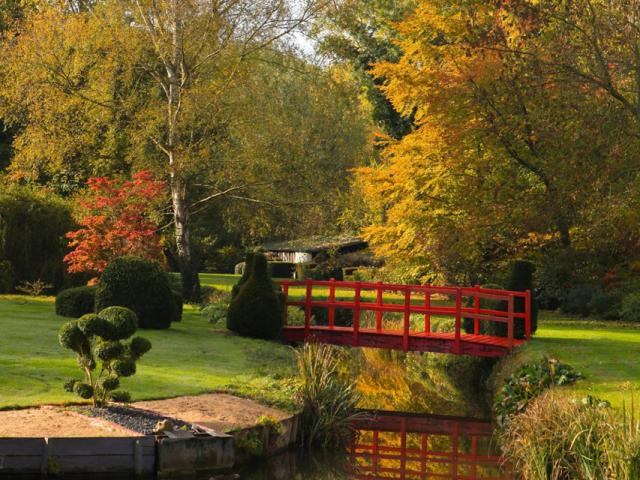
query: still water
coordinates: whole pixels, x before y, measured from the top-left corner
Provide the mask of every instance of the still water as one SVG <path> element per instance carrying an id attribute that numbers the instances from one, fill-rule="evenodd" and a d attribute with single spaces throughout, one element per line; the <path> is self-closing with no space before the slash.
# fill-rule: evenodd
<path id="1" fill-rule="evenodd" d="M 277 480 L 390 479 L 414 479 L 505 480 L 510 477 L 500 469 L 500 460 L 492 436 L 494 427 L 487 421 L 448 416 L 405 414 L 394 412 L 379 412 L 355 423 L 356 434 L 345 451 L 339 452 L 302 453 L 298 451 L 287 452 L 262 463 L 249 466 L 237 472 L 236 478 L 247 480 Z"/>

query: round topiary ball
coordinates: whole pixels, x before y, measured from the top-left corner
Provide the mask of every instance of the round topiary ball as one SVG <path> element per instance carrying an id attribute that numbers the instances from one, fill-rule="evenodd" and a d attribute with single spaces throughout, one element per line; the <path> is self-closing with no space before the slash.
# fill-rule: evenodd
<path id="1" fill-rule="evenodd" d="M 129 348 L 130 348 L 131 354 L 137 358 L 145 354 L 151 349 L 152 345 L 150 341 L 145 338 L 141 337 L 134 337 L 131 341 Z"/>
<path id="2" fill-rule="evenodd" d="M 87 341 L 86 337 L 79 327 L 77 321 L 71 321 L 63 324 L 59 331 L 59 342 L 61 346 L 72 350 L 80 354 Z"/>
<path id="3" fill-rule="evenodd" d="M 135 333 L 138 327 L 138 319 L 134 311 L 128 308 L 115 306 L 102 309 L 98 315 L 101 318 L 107 321 L 112 327 L 112 331 L 106 336 L 101 337 L 107 340 L 120 340 L 128 338 Z"/>
<path id="4" fill-rule="evenodd" d="M 104 338 L 110 338 L 115 334 L 113 325 L 110 322 L 96 314 L 85 314 L 77 322 L 78 327 L 86 337 L 97 336 Z"/>
<path id="5" fill-rule="evenodd" d="M 167 274 L 158 262 L 149 261 L 134 257 L 121 257 L 112 261 L 103 272 L 96 289 L 96 310 L 100 311 L 111 306 L 118 306 L 130 308 L 136 313 L 140 328 L 168 328 L 171 322 L 176 316 L 177 309 Z"/>

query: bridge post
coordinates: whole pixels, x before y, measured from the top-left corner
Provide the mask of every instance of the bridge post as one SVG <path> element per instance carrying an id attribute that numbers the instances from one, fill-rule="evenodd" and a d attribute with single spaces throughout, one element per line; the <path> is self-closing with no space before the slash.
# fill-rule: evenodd
<path id="1" fill-rule="evenodd" d="M 526 289 L 525 296 L 525 335 L 527 340 L 531 340 L 531 291 Z"/>
<path id="2" fill-rule="evenodd" d="M 335 320 L 335 279 L 331 277 L 330 282 L 329 305 L 329 329 L 333 331 Z"/>
<path id="3" fill-rule="evenodd" d="M 312 279 L 305 279 L 306 287 L 305 312 L 305 328 L 304 339 L 306 343 L 310 334 L 311 311 L 312 289 Z"/>
<path id="4" fill-rule="evenodd" d="M 382 329 L 382 322 L 383 314 L 382 310 L 383 300 L 383 291 L 382 282 L 378 280 L 377 285 L 377 295 L 376 304 L 378 308 L 376 315 L 376 329 L 379 333 Z"/>
<path id="5" fill-rule="evenodd" d="M 480 301 L 480 286 L 476 285 L 474 289 L 474 334 L 479 336 L 480 332 L 480 323 L 479 319 Z"/>
<path id="6" fill-rule="evenodd" d="M 361 291 L 361 282 L 356 282 L 355 291 L 354 317 L 353 320 L 353 345 L 358 347 L 359 343 L 359 329 L 360 313 Z"/>
<path id="7" fill-rule="evenodd" d="M 456 354 L 460 354 L 461 334 L 461 288 L 457 286 L 456 290 L 455 309 L 455 329 L 454 352 Z"/>
<path id="8" fill-rule="evenodd" d="M 508 343 L 509 349 L 513 349 L 514 341 L 514 294 L 509 292 L 508 307 Z"/>
<path id="9" fill-rule="evenodd" d="M 430 311 L 431 305 L 431 297 L 430 286 L 428 283 L 425 287 L 425 306 L 426 310 L 424 319 L 425 333 L 430 333 L 430 323 L 431 315 Z"/>
<path id="10" fill-rule="evenodd" d="M 281 284 L 283 288 L 284 300 L 284 325 L 286 326 L 288 322 L 288 300 L 289 285 L 286 281 Z"/>
<path id="11" fill-rule="evenodd" d="M 409 350 L 409 342 L 410 320 L 411 292 L 410 286 L 405 286 L 405 290 L 403 326 L 403 349 L 405 352 Z"/>

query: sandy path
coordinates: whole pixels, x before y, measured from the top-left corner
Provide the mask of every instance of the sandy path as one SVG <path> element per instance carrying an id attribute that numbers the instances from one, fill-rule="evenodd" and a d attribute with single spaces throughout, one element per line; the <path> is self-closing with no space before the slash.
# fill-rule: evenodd
<path id="1" fill-rule="evenodd" d="M 210 428 L 219 432 L 223 432 L 236 427 L 242 428 L 254 425 L 259 418 L 264 415 L 280 419 L 286 418 L 291 415 L 276 409 L 264 406 L 254 401 L 225 394 L 206 394 L 202 395 L 181 397 L 163 400 L 138 402 L 132 406 L 153 411 L 163 415 Z"/>
<path id="2" fill-rule="evenodd" d="M 102 419 L 89 417 L 72 411 L 66 410 L 61 407 L 49 406 L 20 410 L 0 411 L 0 437 L 111 437 L 139 435 L 139 434 Z"/>

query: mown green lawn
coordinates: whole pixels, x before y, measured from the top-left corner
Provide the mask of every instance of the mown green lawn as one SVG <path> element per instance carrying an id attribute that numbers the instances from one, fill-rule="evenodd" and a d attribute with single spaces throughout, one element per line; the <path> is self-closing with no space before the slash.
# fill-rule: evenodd
<path id="1" fill-rule="evenodd" d="M 566 393 L 576 397 L 592 396 L 610 401 L 613 405 L 620 406 L 624 403 L 628 404 L 635 395 L 636 405 L 640 404 L 640 396 L 632 392 L 640 392 L 640 325 L 624 324 L 616 322 L 567 318 L 554 313 L 543 312 L 538 332 L 530 344 L 521 348 L 517 355 L 517 362 L 545 354 L 570 365 L 583 374 L 584 378 Z"/>
<path id="2" fill-rule="evenodd" d="M 275 343 L 230 336 L 223 328 L 213 326 L 200 317 L 197 307 L 186 306 L 183 321 L 174 325 L 168 330 L 139 332 L 153 342 L 153 348 L 140 362 L 136 376 L 125 380 L 123 386 L 131 391 L 134 400 L 160 398 L 222 390 L 251 397 L 286 408 L 292 406 L 292 393 L 288 380 L 294 371 L 291 348 Z M 0 296 L 0 408 L 78 401 L 77 397 L 65 392 L 62 387 L 65 379 L 79 374 L 73 354 L 60 347 L 57 340 L 58 328 L 67 319 L 54 315 L 53 298 L 37 298 L 21 296 Z M 513 364 L 545 354 L 555 357 L 582 372 L 586 378 L 572 388 L 571 394 L 578 396 L 591 395 L 609 400 L 616 405 L 622 404 L 623 398 L 631 399 L 629 391 L 640 389 L 640 326 L 565 318 L 544 312 L 541 316 L 540 327 L 535 339 L 509 360 Z M 202 274 L 203 284 L 229 289 L 238 280 L 236 275 Z"/>
<path id="3" fill-rule="evenodd" d="M 137 375 L 123 381 L 123 387 L 131 392 L 134 400 L 160 398 L 222 390 L 249 396 L 284 407 L 291 406 L 291 393 L 279 379 L 289 377 L 292 373 L 293 364 L 291 348 L 276 343 L 230 336 L 221 328 L 216 329 L 200 317 L 196 307 L 186 306 L 182 322 L 173 324 L 169 330 L 146 330 L 137 332 L 151 340 L 154 348 L 139 362 Z M 57 334 L 60 325 L 69 319 L 55 316 L 53 298 L 38 298 L 18 296 L 0 296 L 0 408 L 77 401 L 78 397 L 64 391 L 62 386 L 66 378 L 79 375 L 73 354 L 58 345 Z"/>

